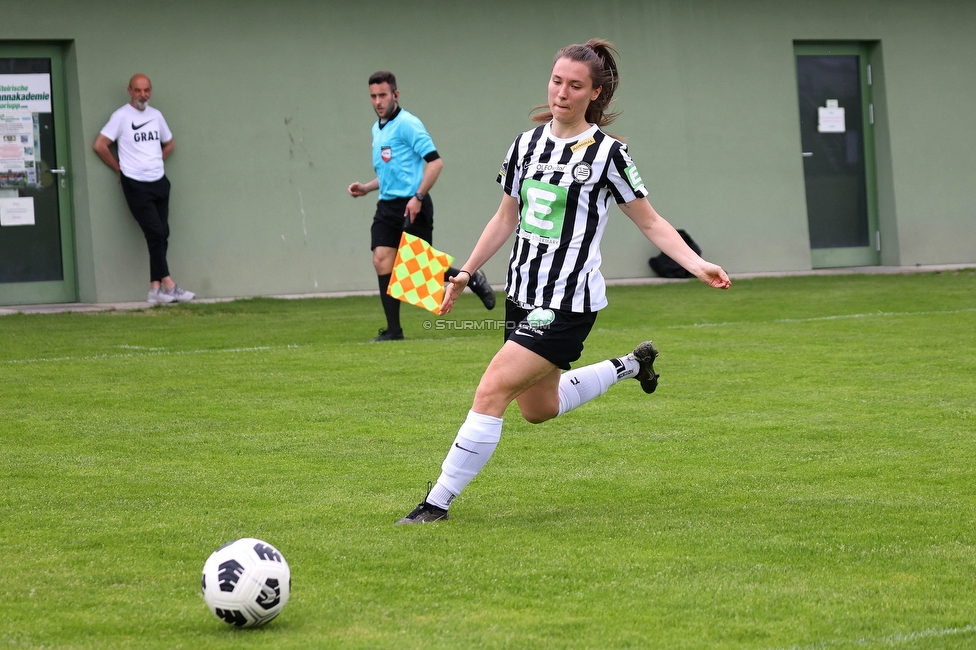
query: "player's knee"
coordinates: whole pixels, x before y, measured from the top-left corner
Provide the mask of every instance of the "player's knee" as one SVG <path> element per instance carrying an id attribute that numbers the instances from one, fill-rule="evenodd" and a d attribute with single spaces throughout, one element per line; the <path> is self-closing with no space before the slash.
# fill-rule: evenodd
<path id="1" fill-rule="evenodd" d="M 479 413 L 491 414 L 498 413 L 502 413 L 513 400 L 514 396 L 510 394 L 510 390 L 504 385 L 492 380 L 490 377 L 483 377 L 476 390 L 472 410 Z"/>
<path id="2" fill-rule="evenodd" d="M 396 249 L 388 249 L 392 251 L 392 255 L 388 250 L 382 250 L 378 246 L 373 252 L 373 263 L 375 271 L 380 275 L 383 275 L 392 271 L 393 264 L 395 260 Z"/>
<path id="3" fill-rule="evenodd" d="M 558 415 L 558 404 L 553 408 L 549 408 L 545 406 L 538 405 L 524 406 L 520 404 L 520 409 L 525 420 L 531 424 L 539 424 L 554 418 Z"/>
<path id="4" fill-rule="evenodd" d="M 555 414 L 551 415 L 545 414 L 541 414 L 536 412 L 528 413 L 523 412 L 523 416 L 526 421 L 531 424 L 540 424 L 549 420 L 556 416 Z"/>

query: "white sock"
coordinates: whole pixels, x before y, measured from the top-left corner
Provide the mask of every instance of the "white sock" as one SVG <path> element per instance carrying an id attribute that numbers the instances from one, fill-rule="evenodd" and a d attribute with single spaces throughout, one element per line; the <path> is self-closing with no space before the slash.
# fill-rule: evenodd
<path id="1" fill-rule="evenodd" d="M 640 371 L 640 363 L 631 354 L 623 357 L 610 360 L 614 367 L 617 375 L 616 381 L 635 377 Z"/>
<path id="2" fill-rule="evenodd" d="M 500 439 L 503 419 L 470 411 L 461 427 L 442 465 L 442 472 L 426 500 L 430 504 L 447 509 L 453 500 L 471 481 L 480 471 L 491 457 Z"/>
<path id="3" fill-rule="evenodd" d="M 558 415 L 562 415 L 607 392 L 611 386 L 620 380 L 636 376 L 640 369 L 640 364 L 636 359 L 625 357 L 609 360 L 566 372 L 561 375 L 558 388 L 559 398 L 559 408 Z"/>

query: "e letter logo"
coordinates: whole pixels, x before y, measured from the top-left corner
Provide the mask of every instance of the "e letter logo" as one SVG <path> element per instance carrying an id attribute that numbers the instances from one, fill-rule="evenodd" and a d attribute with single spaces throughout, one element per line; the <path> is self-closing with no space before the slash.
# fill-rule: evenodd
<path id="1" fill-rule="evenodd" d="M 628 181 L 633 189 L 638 189 L 643 186 L 643 182 L 635 165 L 633 164 L 624 169 Z"/>
<path id="2" fill-rule="evenodd" d="M 567 198 L 567 192 L 566 188 L 528 179 L 522 183 L 521 191 L 523 202 L 523 208 L 521 216 L 521 226 L 524 231 L 535 236 L 544 243 L 558 243 L 564 221 Z"/>

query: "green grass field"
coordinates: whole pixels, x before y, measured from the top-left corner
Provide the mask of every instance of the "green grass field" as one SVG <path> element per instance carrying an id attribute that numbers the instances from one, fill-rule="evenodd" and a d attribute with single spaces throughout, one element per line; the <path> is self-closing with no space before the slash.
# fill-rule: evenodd
<path id="1" fill-rule="evenodd" d="M 0 566 L 4 580 L 0 648 L 857 648 L 974 648 L 976 639 L 976 272 L 904 276 L 825 276 L 739 281 L 726 293 L 695 283 L 610 288 L 610 303 L 588 339 L 581 365 L 623 354 L 648 337 L 660 347 L 661 388 L 649 397 L 631 380 L 562 418 L 534 427 L 509 410 L 501 443 L 491 462 L 452 507 L 452 521 L 416 526 L 392 526 L 423 497 L 468 409 L 481 372 L 500 344 L 499 331 L 422 328 L 430 314 L 405 306 L 406 342 L 368 345 L 382 321 L 376 297 L 323 300 L 256 300 L 159 308 L 139 312 L 0 316 Z M 281 549 L 292 567 L 293 597 L 282 615 L 263 629 L 237 631 L 210 615 L 199 592 L 202 563 L 218 545 L 246 535 L 264 539 Z M 504 318 L 464 295 L 451 319 Z"/>

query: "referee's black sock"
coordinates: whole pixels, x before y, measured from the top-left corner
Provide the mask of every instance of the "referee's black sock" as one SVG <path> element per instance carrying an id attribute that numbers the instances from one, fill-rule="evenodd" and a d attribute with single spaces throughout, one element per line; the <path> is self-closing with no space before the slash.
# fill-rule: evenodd
<path id="1" fill-rule="evenodd" d="M 387 289 L 389 285 L 392 273 L 382 275 L 378 275 L 378 281 L 380 292 L 380 297 L 387 322 L 387 330 L 391 333 L 400 332 L 402 328 L 400 324 L 400 300 L 397 299 L 387 294 Z"/>

